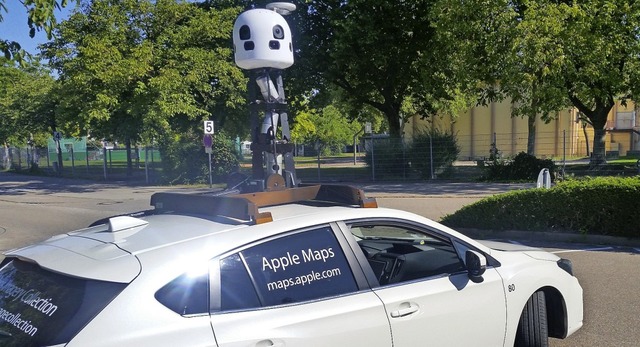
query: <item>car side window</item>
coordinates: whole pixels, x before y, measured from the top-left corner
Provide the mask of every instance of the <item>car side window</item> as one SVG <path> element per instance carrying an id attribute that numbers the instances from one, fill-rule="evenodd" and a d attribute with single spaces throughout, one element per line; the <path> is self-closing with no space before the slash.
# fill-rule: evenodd
<path id="1" fill-rule="evenodd" d="M 221 284 L 220 291 L 220 310 L 225 311 L 253 308 L 262 306 L 259 299 L 245 265 L 240 255 L 237 253 L 225 258 L 220 261 L 220 280 Z"/>
<path id="2" fill-rule="evenodd" d="M 208 272 L 201 272 L 196 274 L 192 273 L 186 273 L 176 278 L 158 290 L 155 294 L 155 298 L 166 307 L 179 314 L 185 316 L 209 313 L 209 291 Z"/>
<path id="3" fill-rule="evenodd" d="M 288 235 L 253 246 L 221 260 L 221 270 L 221 310 L 237 309 L 295 303 L 355 292 L 358 288 L 350 267 L 331 228 L 329 226 Z"/>
<path id="4" fill-rule="evenodd" d="M 466 270 L 464 265 L 450 241 L 425 232 L 413 229 L 409 226 L 376 223 L 350 224 L 351 232 L 357 240 L 371 267 L 380 284 L 384 285 L 397 283 L 450 274 Z"/>

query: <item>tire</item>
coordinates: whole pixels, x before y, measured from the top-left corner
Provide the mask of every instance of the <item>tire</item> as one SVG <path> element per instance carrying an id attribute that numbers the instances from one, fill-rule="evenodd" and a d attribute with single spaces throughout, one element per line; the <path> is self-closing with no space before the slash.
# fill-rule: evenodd
<path id="1" fill-rule="evenodd" d="M 533 294 L 528 300 L 520 318 L 516 335 L 515 347 L 548 347 L 548 327 L 546 307 L 546 301 L 544 292 L 538 291 Z"/>

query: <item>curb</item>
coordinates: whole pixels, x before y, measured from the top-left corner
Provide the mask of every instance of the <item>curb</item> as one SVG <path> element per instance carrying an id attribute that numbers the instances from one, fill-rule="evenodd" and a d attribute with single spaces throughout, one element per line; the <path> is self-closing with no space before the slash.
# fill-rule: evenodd
<path id="1" fill-rule="evenodd" d="M 499 231 L 464 228 L 457 228 L 456 230 L 466 235 L 475 239 L 503 239 L 529 241 L 559 242 L 570 243 L 614 246 L 631 247 L 640 247 L 640 239 L 636 238 L 629 238 L 613 236 L 573 233 L 534 231 L 521 231 L 511 230 Z"/>

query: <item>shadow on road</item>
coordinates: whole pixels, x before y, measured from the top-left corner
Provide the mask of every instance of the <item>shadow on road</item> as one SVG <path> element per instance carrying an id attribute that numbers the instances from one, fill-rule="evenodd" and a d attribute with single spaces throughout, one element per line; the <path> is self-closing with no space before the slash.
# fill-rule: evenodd
<path id="1" fill-rule="evenodd" d="M 69 193 L 95 192 L 104 189 L 122 187 L 124 184 L 116 183 L 97 183 L 93 181 L 76 179 L 61 178 L 45 176 L 36 176 L 22 175 L 4 172 L 0 172 L 0 196 L 4 195 L 19 196 L 19 195 L 32 194 L 37 190 L 41 194 L 47 194 L 64 192 Z"/>

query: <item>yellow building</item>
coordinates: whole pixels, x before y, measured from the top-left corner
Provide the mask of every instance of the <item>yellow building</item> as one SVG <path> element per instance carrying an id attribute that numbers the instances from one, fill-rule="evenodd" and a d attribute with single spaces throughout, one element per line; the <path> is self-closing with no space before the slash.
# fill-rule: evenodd
<path id="1" fill-rule="evenodd" d="M 423 120 L 416 116 L 409 120 L 404 127 L 405 136 L 409 137 L 433 125 L 439 129 L 451 131 L 456 137 L 461 150 L 459 160 L 473 160 L 489 158 L 493 142 L 503 157 L 512 157 L 519 153 L 527 151 L 528 133 L 528 118 L 512 117 L 512 105 L 508 102 L 501 102 L 479 107 L 475 107 L 454 117 L 437 117 L 431 120 Z M 568 109 L 558 112 L 556 118 L 548 123 L 536 118 L 535 153 L 536 157 L 571 158 L 588 156 L 587 143 L 591 152 L 593 148 L 593 129 L 590 125 L 583 128 L 583 123 L 577 117 L 578 113 L 576 109 Z M 636 114 L 633 105 L 624 106 L 618 103 L 612 108 L 607 121 L 606 151 L 610 156 L 640 155 L 640 118 Z"/>

